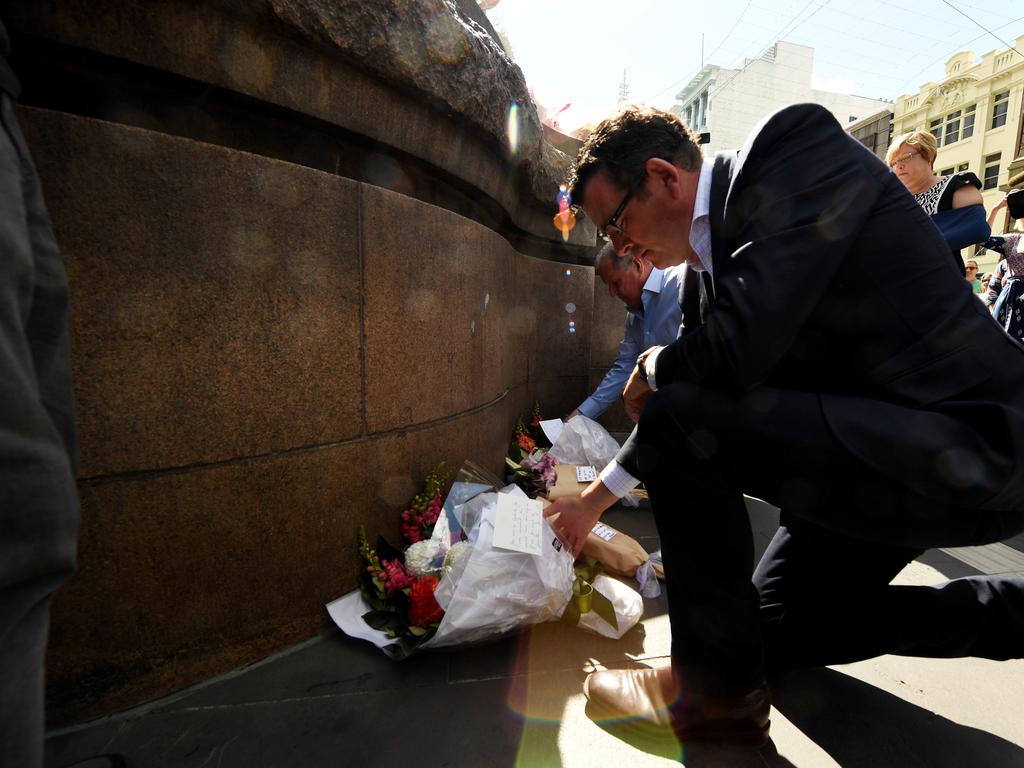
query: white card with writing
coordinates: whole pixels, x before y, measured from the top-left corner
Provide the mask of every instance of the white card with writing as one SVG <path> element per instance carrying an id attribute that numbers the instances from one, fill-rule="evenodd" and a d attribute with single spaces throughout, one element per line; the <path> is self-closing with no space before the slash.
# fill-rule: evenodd
<path id="1" fill-rule="evenodd" d="M 493 547 L 521 552 L 533 555 L 541 555 L 544 532 L 542 505 L 541 501 L 504 494 L 498 494 L 494 526 Z"/>
<path id="2" fill-rule="evenodd" d="M 592 532 L 600 538 L 606 541 L 609 541 L 617 535 L 617 531 L 602 523 L 599 522 L 593 527 Z"/>
<path id="3" fill-rule="evenodd" d="M 577 482 L 590 482 L 597 479 L 597 473 L 594 466 L 577 466 L 576 468 Z"/>

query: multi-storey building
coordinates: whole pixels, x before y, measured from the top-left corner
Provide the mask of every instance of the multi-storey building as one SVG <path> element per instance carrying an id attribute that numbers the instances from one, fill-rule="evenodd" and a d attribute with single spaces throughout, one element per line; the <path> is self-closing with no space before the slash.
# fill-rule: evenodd
<path id="1" fill-rule="evenodd" d="M 740 147 L 753 127 L 769 113 L 785 105 L 798 102 L 812 102 L 821 104 L 831 111 L 844 126 L 885 109 L 891 109 L 891 102 L 812 88 L 814 48 L 780 41 L 756 59 L 747 59 L 739 69 L 728 69 L 713 65 L 706 66 L 676 95 L 677 103 L 671 110 L 680 115 L 696 131 L 710 133 L 710 142 L 704 146 L 705 153 L 713 154 L 716 150 Z"/>
<path id="2" fill-rule="evenodd" d="M 891 108 L 885 108 L 847 126 L 847 131 L 855 138 L 870 149 L 875 155 L 884 160 L 887 149 L 891 139 L 892 122 L 893 114 Z"/>

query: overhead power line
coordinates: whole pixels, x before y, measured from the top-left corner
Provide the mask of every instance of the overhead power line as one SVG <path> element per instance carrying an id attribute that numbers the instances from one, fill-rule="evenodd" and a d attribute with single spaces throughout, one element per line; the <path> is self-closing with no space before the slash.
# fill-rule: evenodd
<path id="1" fill-rule="evenodd" d="M 1024 57 L 1022 53 L 1012 45 L 1004 41 L 993 32 L 959 9 L 947 0 L 942 0 L 945 4 L 980 28 L 1008 48 L 1015 52 L 1020 56 Z"/>

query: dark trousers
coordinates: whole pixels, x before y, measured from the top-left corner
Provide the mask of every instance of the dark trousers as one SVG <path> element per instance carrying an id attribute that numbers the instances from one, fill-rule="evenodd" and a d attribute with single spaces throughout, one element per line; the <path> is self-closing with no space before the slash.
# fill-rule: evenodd
<path id="1" fill-rule="evenodd" d="M 44 659 L 48 631 L 50 602 L 56 589 L 74 571 L 78 523 L 78 505 L 75 482 L 76 445 L 68 339 L 68 291 L 64 266 L 59 255 L 34 168 L 14 114 L 14 102 L 8 93 L 0 91 L 0 406 L 0 766 L 41 767 L 44 729 Z"/>
<path id="2" fill-rule="evenodd" d="M 894 587 L 888 583 L 910 561 L 929 547 L 982 544 L 1000 540 L 1024 529 L 1023 511 L 993 512 L 950 506 L 918 495 L 856 459 L 837 442 L 827 427 L 817 394 L 760 387 L 736 397 L 682 382 L 654 393 L 628 446 L 622 452 L 624 466 L 646 483 L 661 538 L 672 627 L 672 658 L 685 690 L 726 697 L 751 690 L 769 673 L 789 668 L 849 662 L 888 653 L 934 656 L 1024 657 L 1024 580 L 981 577 L 955 580 L 935 587 Z M 784 523 L 753 573 L 753 544 L 743 493 L 781 507 Z"/>

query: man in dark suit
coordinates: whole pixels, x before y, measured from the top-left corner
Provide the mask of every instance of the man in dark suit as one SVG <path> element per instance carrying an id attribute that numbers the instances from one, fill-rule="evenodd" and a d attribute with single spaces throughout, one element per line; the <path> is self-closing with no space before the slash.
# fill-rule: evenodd
<path id="1" fill-rule="evenodd" d="M 638 426 L 617 457 L 581 496 L 549 506 L 557 532 L 576 553 L 602 511 L 642 479 L 648 489 L 662 542 L 672 630 L 672 665 L 666 669 L 594 672 L 584 688 L 596 710 L 671 724 L 682 739 L 711 739 L 758 746 L 767 740 L 770 703 L 764 676 L 779 669 L 849 662 L 887 653 L 944 657 L 973 655 L 996 659 L 1024 657 L 1024 579 L 967 578 L 932 587 L 893 587 L 888 582 L 928 547 L 983 544 L 1024 530 L 1024 349 L 1000 331 L 947 258 L 942 236 L 896 178 L 818 105 L 783 108 L 757 126 L 741 151 L 703 161 L 690 131 L 673 115 L 656 110 L 629 110 L 599 125 L 578 152 L 570 193 L 621 254 L 639 254 L 661 267 L 683 262 L 704 273 L 699 308 L 693 295 L 683 310 L 700 325 L 672 344 L 643 353 L 624 396 Z M 753 546 L 743 493 L 780 506 L 782 525 L 752 577 Z"/>

